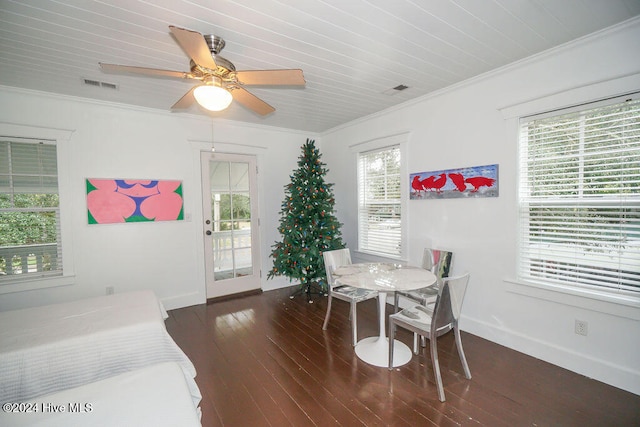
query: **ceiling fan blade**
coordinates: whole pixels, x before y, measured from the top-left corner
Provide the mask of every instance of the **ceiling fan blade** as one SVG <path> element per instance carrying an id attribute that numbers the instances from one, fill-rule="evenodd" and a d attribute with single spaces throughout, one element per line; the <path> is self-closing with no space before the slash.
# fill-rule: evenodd
<path id="1" fill-rule="evenodd" d="M 230 88 L 233 99 L 245 107 L 261 115 L 266 115 L 272 113 L 276 109 L 251 93 L 244 89 L 240 87 L 234 87 Z"/>
<path id="2" fill-rule="evenodd" d="M 283 69 L 281 70 L 250 70 L 236 71 L 235 73 L 239 83 L 246 85 L 266 85 L 305 86 L 305 81 L 302 69 Z"/>
<path id="3" fill-rule="evenodd" d="M 173 26 L 168 26 L 180 45 L 195 63 L 201 66 L 209 69 L 216 70 L 217 66 L 213 58 L 210 50 L 202 34 L 197 32 Z"/>
<path id="4" fill-rule="evenodd" d="M 195 103 L 195 98 L 193 94 L 193 93 L 198 86 L 195 86 L 189 90 L 186 94 L 171 107 L 172 110 L 179 109 L 186 109 L 188 108 Z"/>
<path id="5" fill-rule="evenodd" d="M 194 77 L 190 73 L 179 71 L 175 71 L 159 69 L 141 67 L 120 65 L 103 63 L 99 63 L 102 70 L 109 73 L 121 73 L 140 74 L 155 77 L 163 77 L 185 79 L 189 79 Z"/>

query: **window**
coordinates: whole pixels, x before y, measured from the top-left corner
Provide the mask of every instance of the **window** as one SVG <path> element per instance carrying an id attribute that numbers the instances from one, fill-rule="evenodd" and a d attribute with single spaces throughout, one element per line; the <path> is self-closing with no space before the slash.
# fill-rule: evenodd
<path id="1" fill-rule="evenodd" d="M 401 172 L 401 158 L 399 145 L 358 153 L 358 208 L 359 250 L 370 253 L 396 258 L 402 258 L 402 233 Z"/>
<path id="2" fill-rule="evenodd" d="M 522 120 L 520 126 L 520 170 L 519 199 L 520 231 L 518 276 L 524 280 L 620 292 L 640 293 L 640 100 L 627 99 L 606 105 L 583 107 L 578 111 L 554 113 Z"/>
<path id="3" fill-rule="evenodd" d="M 9 139 L 0 139 L 0 282 L 51 276 L 62 276 L 62 248 L 61 244 L 57 166 L 57 152 L 55 143 L 48 141 L 17 141 Z"/>

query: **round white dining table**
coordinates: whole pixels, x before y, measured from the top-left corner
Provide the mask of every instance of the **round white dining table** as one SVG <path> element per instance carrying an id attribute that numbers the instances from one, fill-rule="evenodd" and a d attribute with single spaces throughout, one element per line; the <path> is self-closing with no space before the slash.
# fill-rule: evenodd
<path id="1" fill-rule="evenodd" d="M 427 287 L 436 284 L 436 276 L 431 272 L 423 268 L 407 266 L 391 263 L 359 263 L 342 266 L 336 269 L 334 275 L 337 284 L 378 291 L 379 335 L 362 339 L 357 343 L 355 350 L 358 357 L 362 360 L 375 366 L 388 367 L 389 351 L 389 345 L 386 333 L 386 300 L 387 294 L 397 291 L 408 291 Z M 393 367 L 401 366 L 409 362 L 412 357 L 412 351 L 408 346 L 398 340 L 394 340 L 394 354 Z"/>

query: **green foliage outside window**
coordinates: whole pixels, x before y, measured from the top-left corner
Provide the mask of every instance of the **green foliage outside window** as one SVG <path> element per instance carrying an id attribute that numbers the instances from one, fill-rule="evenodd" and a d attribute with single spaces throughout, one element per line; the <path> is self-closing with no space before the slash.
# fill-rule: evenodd
<path id="1" fill-rule="evenodd" d="M 232 229 L 237 229 L 241 228 L 241 223 L 250 223 L 251 211 L 250 198 L 248 194 L 220 194 L 219 209 L 220 207 L 220 231 L 228 231 Z"/>
<path id="2" fill-rule="evenodd" d="M 56 244 L 58 239 L 57 230 L 56 210 L 59 202 L 57 194 L 15 194 L 11 196 L 3 193 L 0 197 L 0 247 L 7 246 L 20 246 L 50 244 Z M 48 254 L 43 257 L 43 270 L 52 270 L 52 263 L 56 263 Z M 0 258 L 0 272 L 6 272 L 7 262 L 4 258 Z M 12 262 L 14 269 L 19 269 L 21 260 L 15 258 Z M 35 257 L 28 261 L 35 264 Z"/>
<path id="3" fill-rule="evenodd" d="M 45 208 L 49 207 L 58 208 L 58 194 L 15 194 L 12 203 L 8 195 L 4 194 L 0 196 L 0 209 L 13 207 L 25 210 L 6 212 L 0 211 L 0 246 L 14 246 L 34 244 L 53 243 L 57 242 L 56 219 L 56 210 L 41 210 L 32 208 Z"/>

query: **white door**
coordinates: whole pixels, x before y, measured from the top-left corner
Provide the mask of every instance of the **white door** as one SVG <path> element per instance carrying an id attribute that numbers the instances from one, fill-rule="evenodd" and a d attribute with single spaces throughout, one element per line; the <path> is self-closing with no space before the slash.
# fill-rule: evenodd
<path id="1" fill-rule="evenodd" d="M 213 298 L 253 290 L 260 288 L 260 262 L 256 184 L 257 170 L 255 156 L 203 152 L 201 156 L 203 183 L 203 231 L 205 235 L 205 262 L 207 298 Z"/>

